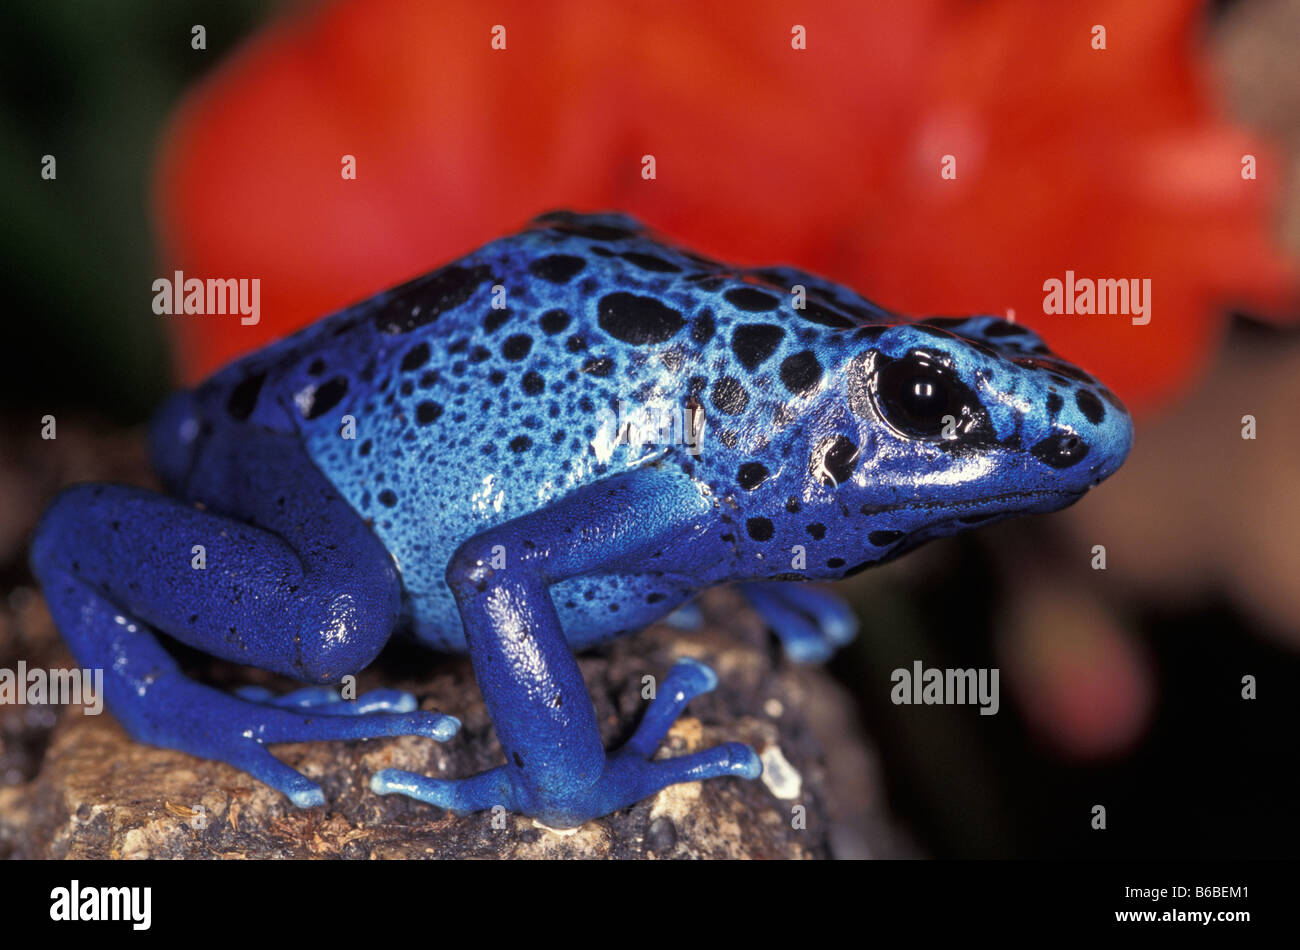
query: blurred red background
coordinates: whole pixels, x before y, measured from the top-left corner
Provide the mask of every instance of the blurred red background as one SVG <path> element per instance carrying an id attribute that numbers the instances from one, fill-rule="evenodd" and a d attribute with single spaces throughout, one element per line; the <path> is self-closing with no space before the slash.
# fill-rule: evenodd
<path id="1" fill-rule="evenodd" d="M 623 209 L 706 254 L 743 264 L 791 263 L 846 283 L 883 305 L 911 314 L 1009 311 L 1041 331 L 1053 347 L 1099 376 L 1139 413 L 1169 401 L 1202 372 L 1221 336 L 1228 306 L 1295 314 L 1296 273 L 1270 237 L 1279 177 L 1274 151 L 1223 116 L 1200 41 L 1205 7 L 1194 0 L 1111 1 L 1078 6 L 999 0 L 920 0 L 899 4 L 826 3 L 798 13 L 779 0 L 691 4 L 502 1 L 487 10 L 469 0 L 344 0 L 294 7 L 194 90 L 166 132 L 155 188 L 165 272 L 262 278 L 262 324 L 193 320 L 173 323 L 181 372 L 190 383 L 236 356 L 384 287 L 444 263 L 549 208 Z M 1152 279 L 1152 321 L 1136 327 L 1124 316 L 1044 316 L 1042 282 L 1069 269 L 1080 276 Z M 1245 154 L 1257 156 L 1258 180 L 1242 179 Z M 356 180 L 340 175 L 343 155 L 356 156 Z M 955 156 L 957 178 L 940 177 L 942 156 Z M 655 156 L 656 179 L 641 178 L 643 155 Z M 795 24 L 806 28 L 806 50 L 791 48 Z M 492 27 L 505 26 L 506 49 L 492 49 Z M 1105 29 L 1105 49 L 1093 48 L 1097 25 Z"/>

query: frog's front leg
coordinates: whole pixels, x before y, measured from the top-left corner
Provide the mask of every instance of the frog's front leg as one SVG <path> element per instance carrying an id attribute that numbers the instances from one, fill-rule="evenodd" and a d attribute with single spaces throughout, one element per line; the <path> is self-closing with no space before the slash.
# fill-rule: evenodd
<path id="1" fill-rule="evenodd" d="M 802 582 L 794 581 L 753 581 L 737 584 L 736 588 L 780 641 L 786 656 L 796 663 L 810 663 L 827 661 L 836 649 L 852 641 L 857 633 L 857 620 L 851 608 L 835 594 Z M 702 627 L 704 618 L 697 601 L 690 601 L 673 612 L 665 621 L 680 629 L 693 630 Z"/>
<path id="2" fill-rule="evenodd" d="M 440 780 L 389 769 L 374 775 L 371 788 L 380 793 L 401 793 L 463 814 L 501 804 L 557 827 L 574 826 L 625 807 L 671 784 L 727 775 L 754 778 L 762 771 L 757 754 L 745 744 L 731 743 L 676 759 L 651 760 L 659 742 L 690 699 L 717 684 L 711 669 L 693 661 L 682 661 L 668 673 L 634 737 L 621 749 L 607 757 L 602 745 L 594 710 L 549 594 L 549 585 L 572 577 L 651 569 L 666 547 L 689 548 L 682 540 L 702 536 L 711 508 L 688 481 L 667 471 L 645 468 L 579 490 L 550 507 L 485 531 L 463 544 L 449 563 L 447 578 L 457 600 L 478 682 L 506 757 L 504 766 L 465 780 Z M 674 571 L 689 576 L 693 566 L 673 557 Z M 698 546 L 702 569 L 708 555 Z"/>
<path id="3" fill-rule="evenodd" d="M 827 661 L 837 648 L 851 642 L 857 634 L 857 621 L 850 607 L 837 595 L 802 582 L 761 581 L 739 584 L 738 589 L 780 640 L 787 657 L 796 662 L 809 663 Z"/>
<path id="4" fill-rule="evenodd" d="M 446 740 L 459 726 L 451 717 L 415 711 L 410 698 L 393 692 L 367 695 L 365 705 L 337 704 L 317 692 L 293 694 L 288 703 L 261 694 L 233 696 L 186 678 L 154 634 L 158 630 L 209 653 L 317 683 L 334 681 L 365 666 L 386 641 L 398 607 L 398 583 L 390 556 L 291 442 L 253 434 L 228 454 L 244 454 L 253 468 L 223 487 L 223 503 L 241 510 L 258 525 L 127 485 L 78 485 L 60 494 L 42 521 L 31 551 L 33 568 L 42 583 L 53 618 L 82 666 L 103 669 L 106 700 L 120 723 L 138 740 L 233 764 L 305 806 L 323 802 L 320 786 L 274 758 L 264 746 L 279 742 L 349 739 L 415 734 Z"/>

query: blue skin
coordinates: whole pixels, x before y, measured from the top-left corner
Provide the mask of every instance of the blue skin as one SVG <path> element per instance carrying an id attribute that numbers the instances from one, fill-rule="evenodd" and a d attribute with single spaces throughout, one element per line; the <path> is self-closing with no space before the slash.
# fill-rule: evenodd
<path id="1" fill-rule="evenodd" d="M 233 764 L 306 806 L 323 802 L 321 788 L 268 753 L 267 743 L 409 735 L 448 740 L 460 725 L 453 717 L 418 711 L 410 694 L 380 690 L 348 703 L 326 686 L 364 668 L 399 627 L 438 650 L 468 652 L 505 756 L 504 765 L 469 779 L 438 779 L 385 769 L 371 786 L 465 813 L 500 804 L 562 828 L 613 812 L 674 783 L 721 776 L 756 777 L 762 768 L 753 750 L 739 742 L 656 762 L 656 746 L 689 701 L 717 684 L 706 665 L 684 660 L 668 672 L 633 739 L 607 755 L 573 651 L 647 626 L 716 584 L 739 583 L 797 659 L 820 658 L 855 632 L 852 617 L 834 597 L 782 581 L 837 579 L 974 524 L 1065 507 L 1118 468 L 1131 446 L 1131 421 L 1116 399 L 1090 376 L 1051 355 L 1031 331 L 990 316 L 909 324 L 843 288 L 787 268 L 740 271 L 663 243 L 626 216 L 555 213 L 446 267 L 355 305 L 236 363 L 166 403 L 152 429 L 153 458 L 169 494 L 110 484 L 73 485 L 53 502 L 35 537 L 31 559 L 57 623 L 82 666 L 104 668 L 108 703 L 136 739 Z M 183 677 L 155 631 L 229 660 L 265 668 L 314 685 L 283 698 L 250 689 L 232 696 Z M 688 430 L 629 429 L 615 414 L 619 405 L 672 407 Z M 194 545 L 205 547 L 206 568 L 192 566 Z"/>

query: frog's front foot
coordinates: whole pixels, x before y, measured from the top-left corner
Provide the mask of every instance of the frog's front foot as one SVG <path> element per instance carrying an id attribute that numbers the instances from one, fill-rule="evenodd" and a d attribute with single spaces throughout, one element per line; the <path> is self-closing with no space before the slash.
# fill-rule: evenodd
<path id="1" fill-rule="evenodd" d="M 761 761 L 753 749 L 736 741 L 681 757 L 653 760 L 657 746 L 692 698 L 715 688 L 718 678 L 708 666 L 686 658 L 675 665 L 664 680 L 634 735 L 622 748 L 606 757 L 603 771 L 594 782 L 573 781 L 563 789 L 539 790 L 522 778 L 523 768 L 516 761 L 465 780 L 439 780 L 400 770 L 383 770 L 372 776 L 371 787 L 378 794 L 402 794 L 461 814 L 490 809 L 498 805 L 529 815 L 553 827 L 573 827 L 628 806 L 673 784 L 726 776 L 754 779 L 762 772 Z"/>
<path id="2" fill-rule="evenodd" d="M 786 656 L 793 661 L 803 663 L 821 662 L 829 659 L 836 649 L 852 641 L 857 633 L 857 620 L 851 609 L 841 598 L 818 588 L 797 582 L 751 582 L 738 585 L 738 589 L 781 641 Z"/>
<path id="3" fill-rule="evenodd" d="M 851 609 L 836 595 L 801 582 L 743 582 L 735 587 L 780 640 L 786 656 L 794 662 L 812 663 L 825 661 L 840 647 L 853 640 L 857 632 L 857 620 Z M 703 626 L 704 616 L 696 600 L 686 603 L 665 618 L 666 624 L 683 630 L 696 630 Z"/>

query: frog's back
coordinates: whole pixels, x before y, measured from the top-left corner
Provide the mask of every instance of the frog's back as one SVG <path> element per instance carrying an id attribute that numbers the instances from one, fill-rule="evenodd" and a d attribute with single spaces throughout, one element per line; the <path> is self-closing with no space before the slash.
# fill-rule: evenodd
<path id="1" fill-rule="evenodd" d="M 316 463 L 381 538 L 400 566 L 417 629 L 438 647 L 463 646 L 455 607 L 443 577 L 447 559 L 461 542 L 490 526 L 533 511 L 588 483 L 644 463 L 663 447 L 618 444 L 619 414 L 623 405 L 681 407 L 700 394 L 723 362 L 738 359 L 734 346 L 706 347 L 716 335 L 731 340 L 730 327 L 771 294 L 751 289 L 735 270 L 657 241 L 621 215 L 580 216 L 561 212 L 542 217 L 529 229 L 485 246 L 452 264 L 361 302 L 223 370 L 197 391 L 203 415 L 298 432 Z M 835 300 L 815 294 L 804 320 L 840 327 L 887 316 L 854 294 Z M 788 287 L 786 272 L 770 271 L 765 280 Z"/>

